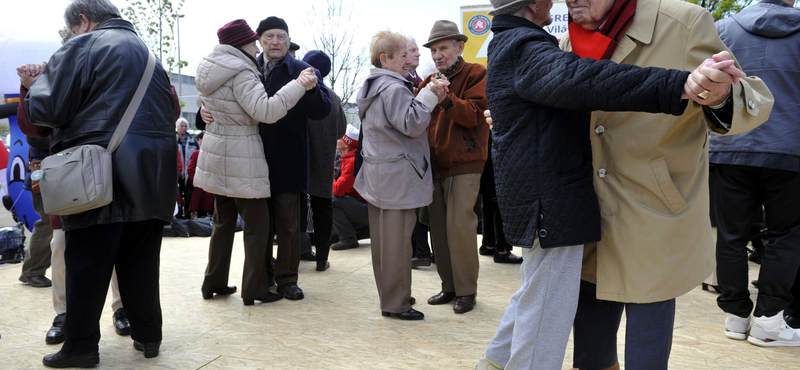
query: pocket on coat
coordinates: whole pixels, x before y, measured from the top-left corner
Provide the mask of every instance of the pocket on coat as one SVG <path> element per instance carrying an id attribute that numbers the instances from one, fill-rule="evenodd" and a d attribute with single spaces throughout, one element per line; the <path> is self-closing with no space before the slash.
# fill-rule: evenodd
<path id="1" fill-rule="evenodd" d="M 587 177 L 592 177 L 592 164 L 590 160 L 577 171 L 567 174 L 563 175 L 559 175 L 559 182 L 562 187 L 572 184 L 581 180 Z"/>
<path id="2" fill-rule="evenodd" d="M 687 203 L 673 182 L 669 173 L 665 157 L 660 157 L 651 161 L 651 166 L 659 187 L 663 196 L 662 200 L 673 215 L 678 215 L 688 208 L 688 204 Z"/>
<path id="3" fill-rule="evenodd" d="M 462 127 L 458 126 L 457 129 L 459 133 L 463 143 L 465 152 L 470 153 L 476 149 L 477 145 L 477 141 L 471 131 Z M 458 124 L 452 123 L 456 126 Z"/>

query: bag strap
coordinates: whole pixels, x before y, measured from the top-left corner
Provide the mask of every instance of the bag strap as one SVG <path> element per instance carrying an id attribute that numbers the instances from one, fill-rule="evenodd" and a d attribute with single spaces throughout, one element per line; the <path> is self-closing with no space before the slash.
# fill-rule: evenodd
<path id="1" fill-rule="evenodd" d="M 112 153 L 120 144 L 125 134 L 126 134 L 139 107 L 146 91 L 149 86 L 155 69 L 156 61 L 153 52 L 148 49 L 148 61 L 145 69 L 136 91 L 127 108 L 120 122 L 111 139 L 107 148 L 107 152 Z"/>

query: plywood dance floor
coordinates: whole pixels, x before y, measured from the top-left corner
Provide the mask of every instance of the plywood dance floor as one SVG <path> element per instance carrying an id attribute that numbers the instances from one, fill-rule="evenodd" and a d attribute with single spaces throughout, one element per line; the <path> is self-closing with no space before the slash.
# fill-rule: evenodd
<path id="1" fill-rule="evenodd" d="M 207 259 L 208 238 L 164 238 L 161 259 L 161 296 L 164 319 L 164 339 L 159 357 L 149 360 L 133 350 L 131 338 L 117 336 L 113 329 L 109 295 L 101 322 L 100 369 L 423 369 L 473 369 L 494 333 L 510 297 L 519 285 L 518 266 L 496 264 L 488 257 L 481 257 L 478 303 L 474 311 L 461 315 L 454 314 L 451 306 L 428 306 L 425 299 L 439 291 L 439 279 L 434 267 L 416 270 L 413 274 L 413 293 L 418 302 L 415 308 L 425 313 L 425 321 L 407 322 L 381 317 L 372 270 L 368 240 L 362 240 L 359 249 L 331 252 L 331 268 L 325 272 L 315 272 L 313 262 L 301 262 L 299 284 L 307 297 L 301 301 L 287 301 L 244 307 L 239 294 L 206 301 L 201 298 L 200 288 Z M 671 369 L 800 369 L 800 348 L 766 349 L 724 337 L 724 314 L 716 307 L 715 296 L 698 288 L 678 300 Z M 18 282 L 21 265 L 0 265 L 0 369 L 42 369 L 42 356 L 61 348 L 45 344 L 44 337 L 54 316 L 50 288 L 31 288 Z M 230 279 L 231 284 L 240 286 L 243 260 L 242 234 L 237 232 Z M 620 352 L 625 341 L 624 319 L 619 334 Z M 571 368 L 571 342 L 564 363 L 565 370 Z M 751 276 L 757 274 L 757 265 L 751 265 Z"/>

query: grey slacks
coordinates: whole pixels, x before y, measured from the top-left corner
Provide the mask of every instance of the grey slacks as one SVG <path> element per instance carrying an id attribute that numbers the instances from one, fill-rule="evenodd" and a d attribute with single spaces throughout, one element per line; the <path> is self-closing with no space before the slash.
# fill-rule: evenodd
<path id="1" fill-rule="evenodd" d="M 529 369 L 544 370 L 562 370 L 563 360 L 578 304 L 583 253 L 583 245 L 542 249 L 537 238 L 532 248 L 522 248 L 523 263 L 520 268 L 522 286 L 512 297 L 495 336 L 491 341 L 486 352 L 486 357 L 509 370 Z"/>

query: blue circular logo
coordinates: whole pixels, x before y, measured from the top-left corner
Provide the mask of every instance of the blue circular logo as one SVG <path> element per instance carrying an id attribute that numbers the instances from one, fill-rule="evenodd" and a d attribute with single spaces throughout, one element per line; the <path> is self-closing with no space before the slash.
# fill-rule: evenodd
<path id="1" fill-rule="evenodd" d="M 488 16 L 482 14 L 478 14 L 470 18 L 467 24 L 469 32 L 476 36 L 481 36 L 486 34 L 490 31 L 491 25 L 491 21 Z"/>

